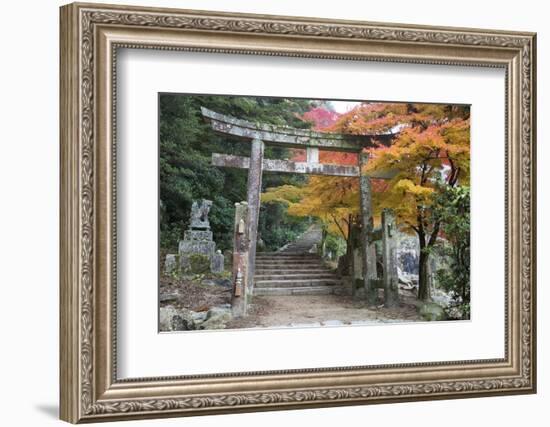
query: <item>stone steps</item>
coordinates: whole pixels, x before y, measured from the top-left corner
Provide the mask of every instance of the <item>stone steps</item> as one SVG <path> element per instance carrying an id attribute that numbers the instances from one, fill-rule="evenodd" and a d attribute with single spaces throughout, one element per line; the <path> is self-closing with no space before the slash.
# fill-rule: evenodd
<path id="1" fill-rule="evenodd" d="M 321 260 L 317 257 L 309 257 L 289 256 L 282 256 L 278 257 L 266 257 L 264 258 L 260 257 L 256 257 L 256 261 L 273 262 L 289 261 L 308 262 L 320 262 Z"/>
<path id="2" fill-rule="evenodd" d="M 267 259 L 256 259 L 256 263 L 315 263 L 320 264 L 324 266 L 325 265 L 323 261 L 318 257 L 314 258 L 289 258 Z"/>
<path id="3" fill-rule="evenodd" d="M 335 274 L 328 272 L 309 273 L 295 274 L 295 272 L 285 274 L 260 274 L 256 273 L 255 276 L 256 284 L 258 281 L 275 280 L 296 280 L 319 279 L 326 279 L 339 280 Z"/>
<path id="4" fill-rule="evenodd" d="M 284 252 L 261 252 L 256 254 L 256 259 L 271 258 L 279 259 L 284 258 L 302 258 L 300 259 L 309 258 L 319 258 L 316 254 L 305 253 L 301 252 L 292 253 Z"/>
<path id="5" fill-rule="evenodd" d="M 298 262 L 307 261 L 319 261 L 319 257 L 306 257 L 291 255 L 287 255 L 283 256 L 261 257 L 256 257 L 256 262 L 263 261 L 269 262 L 292 261 L 300 261 Z"/>
<path id="6" fill-rule="evenodd" d="M 279 252 L 261 253 L 256 254 L 254 295 L 268 295 L 272 296 L 285 295 L 327 295 L 341 292 L 343 288 L 340 278 L 329 268 L 317 254 L 308 252 L 320 239 L 321 235 L 320 230 L 311 229 L 295 242 L 290 244 Z"/>
<path id="7" fill-rule="evenodd" d="M 308 251 L 309 249 L 305 247 L 304 248 L 294 247 L 293 248 L 289 248 L 283 252 L 281 252 L 281 254 L 290 255 L 311 255 L 315 256 L 317 254 L 313 253 L 309 253 Z"/>
<path id="8" fill-rule="evenodd" d="M 256 267 L 255 274 L 256 276 L 263 275 L 277 275 L 300 274 L 305 274 L 312 275 L 326 273 L 333 273 L 325 268 L 307 268 L 309 269 L 303 268 L 297 269 L 265 268 L 260 268 L 262 269 Z"/>
<path id="9" fill-rule="evenodd" d="M 320 268 L 325 267 L 323 263 L 319 261 L 297 261 L 291 260 L 287 261 L 281 260 L 279 261 L 256 261 L 255 265 L 259 268 L 262 267 L 267 267 L 271 266 L 277 268 L 281 267 L 296 268 L 303 266 L 307 268 L 312 267 L 318 267 Z"/>
<path id="10" fill-rule="evenodd" d="M 258 259 L 286 259 L 290 258 L 301 259 L 318 259 L 318 256 L 315 254 L 308 254 L 298 253 L 294 254 L 288 253 L 280 253 L 278 254 L 274 254 L 270 255 L 264 254 L 257 254 L 256 257 Z"/>
<path id="11" fill-rule="evenodd" d="M 329 286 L 340 286 L 342 282 L 338 279 L 331 278 L 325 279 L 310 278 L 308 279 L 295 279 L 285 280 L 281 279 L 269 280 L 255 280 L 255 288 L 271 288 L 282 287 L 280 288 L 289 287 L 304 287 Z"/>
<path id="12" fill-rule="evenodd" d="M 341 289 L 340 286 L 317 286 L 313 287 L 286 287 L 264 288 L 254 288 L 254 295 L 267 296 L 278 296 L 301 295 L 325 295 L 338 294 Z"/>

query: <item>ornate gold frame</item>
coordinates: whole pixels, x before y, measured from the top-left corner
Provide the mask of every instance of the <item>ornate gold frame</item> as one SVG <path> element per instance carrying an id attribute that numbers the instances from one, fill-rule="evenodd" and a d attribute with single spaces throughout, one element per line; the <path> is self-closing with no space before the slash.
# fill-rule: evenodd
<path id="1" fill-rule="evenodd" d="M 60 133 L 61 137 L 60 344 L 61 418 L 72 423 L 135 418 L 144 418 L 450 398 L 506 394 L 533 393 L 536 389 L 535 290 L 536 271 L 535 98 L 535 34 L 471 29 L 446 28 L 317 19 L 88 4 L 73 4 L 61 7 L 61 32 Z M 247 373 L 169 378 L 150 378 L 121 381 L 116 379 L 116 298 L 115 165 L 114 153 L 116 58 L 117 47 L 179 50 L 399 62 L 502 67 L 506 72 L 506 189 L 506 338 L 504 359 L 433 363 Z"/>

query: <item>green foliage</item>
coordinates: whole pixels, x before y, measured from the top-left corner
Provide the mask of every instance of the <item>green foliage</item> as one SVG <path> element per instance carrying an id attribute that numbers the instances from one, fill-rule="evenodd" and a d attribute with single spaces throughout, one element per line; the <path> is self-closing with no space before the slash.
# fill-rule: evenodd
<path id="1" fill-rule="evenodd" d="M 448 267 L 437 271 L 436 276 L 441 287 L 452 294 L 453 300 L 451 311 L 459 314 L 461 318 L 468 319 L 470 314 L 470 187 L 459 186 L 454 188 L 450 187 L 435 197 L 434 206 L 434 211 L 442 225 L 442 230 L 446 241 L 442 246 L 442 252 L 449 261 Z"/>
<path id="2" fill-rule="evenodd" d="M 161 275 L 162 274 L 164 274 L 164 275 L 169 277 L 173 280 L 178 280 L 181 278 L 182 272 L 180 267 L 181 265 L 181 259 L 180 254 L 176 255 L 176 263 L 175 268 L 173 268 L 170 272 L 166 273 L 165 273 L 163 268 Z"/>
<path id="3" fill-rule="evenodd" d="M 345 254 L 347 247 L 345 239 L 339 235 L 328 233 L 325 242 L 325 252 L 331 251 L 334 259 L 337 259 Z"/>
<path id="4" fill-rule="evenodd" d="M 303 128 L 311 126 L 297 117 L 309 109 L 309 101 L 296 99 L 250 97 L 162 94 L 159 99 L 160 117 L 159 129 L 160 137 L 160 247 L 173 250 L 187 228 L 192 201 L 203 198 L 214 201 L 209 216 L 213 233 L 219 249 L 224 250 L 231 247 L 234 210 L 234 203 L 246 200 L 247 192 L 247 170 L 214 167 L 211 163 L 211 154 L 214 152 L 249 156 L 250 143 L 232 140 L 214 133 L 209 125 L 202 117 L 199 107 L 205 107 L 217 112 L 253 121 Z M 284 177 L 266 174 L 263 179 L 265 187 L 297 182 L 296 177 Z M 277 147 L 266 147 L 265 156 L 269 158 L 282 158 L 287 154 L 285 149 Z M 269 231 L 263 236 L 269 238 Z"/>
<path id="5" fill-rule="evenodd" d="M 308 221 L 304 221 L 304 218 L 296 218 L 287 214 L 287 206 L 280 203 L 263 203 L 261 207 L 258 228 L 259 234 L 265 245 L 265 251 L 274 251 L 297 238 L 301 234 L 305 231 L 308 225 Z"/>
<path id="6" fill-rule="evenodd" d="M 428 302 L 421 305 L 418 309 L 419 314 L 424 320 L 431 321 L 437 321 L 446 320 L 447 316 L 446 312 L 441 306 L 437 304 L 432 302 Z"/>
<path id="7" fill-rule="evenodd" d="M 176 223 L 169 223 L 165 224 L 161 223 L 160 244 L 161 248 L 176 248 L 180 239 L 183 234 L 182 224 L 178 222 Z"/>
<path id="8" fill-rule="evenodd" d="M 218 248 L 224 250 L 232 247 L 232 234 L 235 211 L 234 204 L 233 202 L 222 195 L 215 195 L 213 198 L 213 205 L 217 209 L 211 209 L 209 216 L 210 224 L 213 231 L 213 236 Z"/>
<path id="9" fill-rule="evenodd" d="M 198 254 L 191 254 L 189 257 L 189 263 L 188 272 L 196 274 L 205 274 L 210 272 L 210 263 L 209 259 L 206 255 Z"/>

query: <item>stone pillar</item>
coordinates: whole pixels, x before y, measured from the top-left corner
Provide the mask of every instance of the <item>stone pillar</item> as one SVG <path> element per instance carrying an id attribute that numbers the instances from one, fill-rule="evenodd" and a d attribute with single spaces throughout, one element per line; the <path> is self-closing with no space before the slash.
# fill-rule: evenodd
<path id="1" fill-rule="evenodd" d="M 363 268 L 363 250 L 360 246 L 356 248 L 353 248 L 352 255 L 353 253 L 352 262 L 351 276 L 352 282 L 352 295 L 355 297 L 362 298 L 366 297 L 365 292 L 364 286 L 358 286 L 358 283 L 364 283 L 363 279 L 364 275 Z"/>
<path id="2" fill-rule="evenodd" d="M 435 280 L 434 273 L 436 270 L 435 261 L 435 254 L 430 254 L 427 261 L 426 262 L 426 278 L 428 286 L 430 300 L 433 295 L 434 295 L 435 291 Z"/>
<path id="3" fill-rule="evenodd" d="M 396 250 L 396 228 L 395 215 L 393 211 L 389 209 L 384 209 L 382 213 L 382 245 L 384 272 L 383 282 L 384 284 L 384 305 L 387 307 L 393 307 L 398 305 L 398 276 Z"/>
<path id="4" fill-rule="evenodd" d="M 373 225 L 371 191 L 371 185 L 370 178 L 362 172 L 368 160 L 368 153 L 359 153 L 360 187 L 360 201 L 362 226 L 361 239 L 363 271 L 363 279 L 365 291 L 365 295 L 368 303 L 373 304 L 376 302 L 376 289 L 371 282 L 371 279 L 376 279 L 376 257 L 374 244 L 369 237 L 373 229 Z"/>
<path id="5" fill-rule="evenodd" d="M 246 292 L 246 280 L 248 272 L 248 250 L 249 246 L 248 239 L 248 228 L 246 223 L 248 212 L 247 202 L 235 203 L 235 216 L 234 223 L 233 246 L 232 273 L 233 292 L 232 295 L 232 308 L 234 317 L 239 317 L 246 314 L 247 297 Z"/>
<path id="6" fill-rule="evenodd" d="M 369 280 L 377 280 L 378 278 L 377 270 L 376 251 L 375 243 L 369 239 L 367 251 L 367 273 Z"/>
<path id="7" fill-rule="evenodd" d="M 348 229 L 348 240 L 351 246 L 345 256 L 349 258 L 348 261 L 349 269 L 348 273 L 350 277 L 351 285 L 350 291 L 352 296 L 356 298 L 364 298 L 365 294 L 365 291 L 362 284 L 363 282 L 363 260 L 361 242 L 361 230 L 357 223 L 351 221 L 352 217 L 350 215 L 350 223 Z M 358 281 L 361 281 L 361 286 L 358 286 Z"/>
<path id="8" fill-rule="evenodd" d="M 319 149 L 316 147 L 307 147 L 306 150 L 306 159 L 307 163 L 315 163 L 313 164 L 319 163 Z"/>
<path id="9" fill-rule="evenodd" d="M 247 217 L 249 247 L 248 258 L 248 270 L 246 278 L 246 296 L 247 300 L 252 295 L 254 284 L 255 262 L 256 253 L 257 234 L 260 205 L 261 186 L 262 180 L 262 165 L 264 153 L 264 142 L 258 139 L 254 139 L 252 143 L 248 176 L 247 191 L 248 212 Z"/>

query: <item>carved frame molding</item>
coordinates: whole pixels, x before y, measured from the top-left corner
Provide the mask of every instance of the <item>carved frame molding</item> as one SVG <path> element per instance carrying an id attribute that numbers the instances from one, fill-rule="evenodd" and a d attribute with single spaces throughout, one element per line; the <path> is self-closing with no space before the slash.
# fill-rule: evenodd
<path id="1" fill-rule="evenodd" d="M 61 290 L 60 301 L 61 331 L 61 419 L 76 422 L 354 404 L 536 392 L 535 290 L 536 248 L 535 121 L 535 34 L 467 29 L 429 27 L 274 16 L 252 15 L 73 3 L 61 8 L 61 59 L 60 112 L 61 158 Z M 120 382 L 116 377 L 116 184 L 116 143 L 116 51 L 118 47 L 290 56 L 338 59 L 477 66 L 506 68 L 507 79 L 506 164 L 506 338 L 504 359 L 282 371 L 167 378 L 146 378 Z M 288 387 L 289 379 L 297 386 Z"/>

